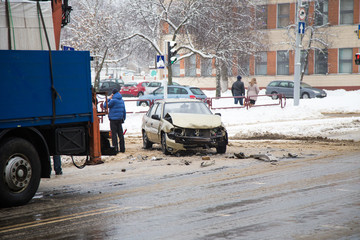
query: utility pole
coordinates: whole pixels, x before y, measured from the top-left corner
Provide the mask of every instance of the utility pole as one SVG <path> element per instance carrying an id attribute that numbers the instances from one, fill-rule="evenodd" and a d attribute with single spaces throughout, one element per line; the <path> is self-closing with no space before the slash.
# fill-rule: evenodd
<path id="1" fill-rule="evenodd" d="M 302 0 L 298 0 L 298 4 L 296 18 L 296 24 L 297 28 L 296 33 L 295 54 L 294 79 L 294 106 L 298 106 L 299 105 L 300 93 L 300 76 L 301 66 L 300 57 L 301 37 L 301 33 L 304 33 L 305 29 L 305 24 L 304 24 L 299 21 L 300 17 L 306 19 L 304 18 L 306 17 L 301 15 L 300 11 L 302 8 Z"/>

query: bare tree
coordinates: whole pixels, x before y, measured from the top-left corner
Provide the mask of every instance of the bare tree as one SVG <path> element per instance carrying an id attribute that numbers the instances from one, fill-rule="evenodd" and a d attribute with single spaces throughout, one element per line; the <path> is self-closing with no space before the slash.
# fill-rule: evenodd
<path id="1" fill-rule="evenodd" d="M 313 1 L 304 6 L 306 13 L 306 17 L 304 21 L 306 26 L 305 29 L 305 33 L 301 37 L 302 54 L 301 61 L 302 61 L 300 81 L 303 81 L 304 76 L 306 72 L 308 66 L 310 51 L 317 51 L 322 53 L 331 47 L 331 43 L 330 39 L 335 36 L 330 33 L 327 12 L 327 8 L 328 0 L 319 0 L 317 1 Z M 291 46 L 292 49 L 295 49 L 296 35 L 296 31 L 298 31 L 296 24 L 291 24 L 287 26 L 287 37 L 288 41 L 283 42 L 280 44 L 285 44 Z"/>

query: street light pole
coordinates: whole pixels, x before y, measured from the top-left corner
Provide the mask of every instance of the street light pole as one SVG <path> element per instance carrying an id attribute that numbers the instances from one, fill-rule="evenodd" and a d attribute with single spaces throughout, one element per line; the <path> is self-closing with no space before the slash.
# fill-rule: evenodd
<path id="1" fill-rule="evenodd" d="M 294 81 L 294 106 L 298 106 L 299 105 L 300 93 L 300 73 L 301 69 L 300 56 L 301 34 L 300 36 L 299 30 L 300 26 L 299 25 L 299 12 L 300 8 L 302 5 L 302 0 L 298 0 L 297 12 L 296 17 L 296 27 L 297 25 L 296 34 L 295 52 Z"/>

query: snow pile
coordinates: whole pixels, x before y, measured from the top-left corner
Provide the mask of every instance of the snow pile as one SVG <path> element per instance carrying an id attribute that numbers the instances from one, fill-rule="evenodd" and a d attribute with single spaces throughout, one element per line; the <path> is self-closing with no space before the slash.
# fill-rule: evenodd
<path id="1" fill-rule="evenodd" d="M 275 106 L 253 107 L 248 110 L 243 108 L 229 109 L 221 109 L 213 110 L 214 113 L 221 113 L 222 120 L 226 127 L 230 138 L 236 138 L 240 139 L 249 138 L 270 138 L 289 137 L 293 138 L 300 137 L 332 137 L 338 135 L 348 135 L 350 139 L 360 140 L 360 90 L 354 91 L 337 90 L 333 91 L 327 91 L 328 97 L 320 99 L 301 99 L 299 106 L 293 106 L 293 99 L 287 99 L 285 108 L 281 108 L 279 105 Z M 134 114 L 128 114 L 125 124 L 123 126 L 127 131 L 125 136 L 141 136 L 141 122 L 143 113 L 136 113 Z M 213 101 L 213 107 L 231 107 L 235 106 L 232 97 Z M 278 103 L 278 100 L 272 100 L 269 96 L 260 96 L 265 94 L 265 90 L 261 90 L 256 105 L 271 104 Z M 137 107 L 134 101 L 126 102 L 135 98 L 125 98 L 127 111 L 146 111 L 148 107 Z M 100 129 L 109 129 L 109 122 L 106 116 Z M 215 91 L 204 91 L 208 97 L 215 97 Z M 223 97 L 230 96 L 232 92 L 228 91 L 222 94 Z"/>

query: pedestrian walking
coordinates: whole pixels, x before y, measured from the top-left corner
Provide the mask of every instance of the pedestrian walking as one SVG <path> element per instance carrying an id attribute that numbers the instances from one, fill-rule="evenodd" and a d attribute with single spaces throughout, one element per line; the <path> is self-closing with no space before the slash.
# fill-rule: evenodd
<path id="1" fill-rule="evenodd" d="M 61 164 L 61 156 L 59 155 L 54 155 L 53 158 L 53 167 L 56 175 L 61 175 L 63 174 Z"/>
<path id="2" fill-rule="evenodd" d="M 243 97 L 241 97 L 245 95 L 245 90 L 244 83 L 240 80 L 243 78 L 239 75 L 238 77 L 237 75 L 237 81 L 235 81 L 232 85 L 232 89 L 231 87 L 232 95 L 235 97 L 237 97 L 242 96 L 239 98 L 234 98 L 234 104 L 240 103 L 240 105 L 243 105 Z"/>
<path id="3" fill-rule="evenodd" d="M 247 96 L 250 100 L 249 106 L 251 107 L 251 106 L 255 105 L 255 103 L 257 100 L 258 92 L 259 94 L 260 90 L 257 84 L 256 78 L 252 78 L 249 84 L 247 91 Z"/>
<path id="4" fill-rule="evenodd" d="M 110 128 L 112 133 L 112 144 L 115 148 L 117 152 L 125 152 L 125 144 L 122 125 L 125 121 L 126 117 L 126 113 L 125 104 L 121 94 L 120 94 L 118 89 L 113 89 L 112 94 L 108 99 L 108 103 L 103 103 L 105 108 L 107 104 L 108 105 L 109 111 Z M 118 137 L 120 143 L 120 147 L 119 149 Z"/>

